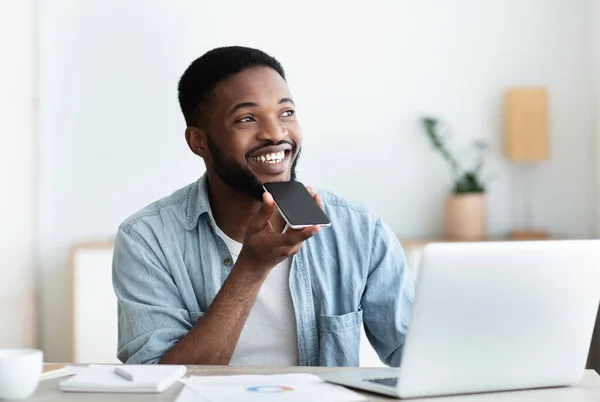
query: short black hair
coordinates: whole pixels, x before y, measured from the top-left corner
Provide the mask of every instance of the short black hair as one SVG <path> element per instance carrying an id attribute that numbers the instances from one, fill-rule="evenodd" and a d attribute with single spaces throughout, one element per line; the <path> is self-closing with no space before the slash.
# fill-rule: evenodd
<path id="1" fill-rule="evenodd" d="M 209 117 L 206 110 L 212 99 L 213 91 L 216 85 L 223 80 L 248 68 L 263 66 L 271 68 L 278 72 L 285 81 L 285 73 L 280 63 L 273 57 L 260 50 L 241 46 L 229 46 L 212 49 L 192 62 L 180 79 L 178 86 L 178 98 L 181 109 L 188 127 L 206 121 Z"/>

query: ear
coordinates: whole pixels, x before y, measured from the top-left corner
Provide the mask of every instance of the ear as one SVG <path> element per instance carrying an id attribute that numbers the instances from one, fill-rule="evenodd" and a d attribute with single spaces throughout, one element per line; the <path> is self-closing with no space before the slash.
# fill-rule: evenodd
<path id="1" fill-rule="evenodd" d="M 186 141 L 191 151 L 195 154 L 205 159 L 209 154 L 206 137 L 207 133 L 202 129 L 195 127 L 187 127 L 185 131 L 185 135 Z"/>

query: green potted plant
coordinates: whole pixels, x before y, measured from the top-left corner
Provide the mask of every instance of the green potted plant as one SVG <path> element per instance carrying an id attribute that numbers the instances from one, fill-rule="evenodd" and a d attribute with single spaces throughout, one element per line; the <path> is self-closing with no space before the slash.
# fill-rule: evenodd
<path id="1" fill-rule="evenodd" d="M 486 188 L 481 177 L 488 143 L 480 140 L 473 141 L 470 150 L 463 155 L 471 158 L 471 164 L 467 167 L 458 160 L 448 147 L 446 136 L 440 133 L 439 120 L 429 117 L 421 118 L 425 131 L 433 146 L 449 164 L 453 179 L 453 187 L 444 202 L 444 236 L 449 239 L 464 240 L 480 240 L 486 237 Z"/>

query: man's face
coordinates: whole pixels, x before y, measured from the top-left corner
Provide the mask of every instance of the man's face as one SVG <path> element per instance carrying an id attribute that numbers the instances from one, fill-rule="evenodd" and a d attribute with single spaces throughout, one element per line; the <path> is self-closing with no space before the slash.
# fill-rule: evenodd
<path id="1" fill-rule="evenodd" d="M 287 83 L 283 79 L 276 71 L 266 67 L 258 67 L 245 70 L 218 84 L 214 91 L 217 100 L 214 105 L 209 106 L 209 120 L 205 132 L 209 153 L 205 157 L 207 168 L 212 170 L 228 185 L 238 192 L 260 199 L 262 195 L 262 183 L 295 180 L 295 168 L 301 147 L 302 137 L 300 127 L 295 115 L 295 109 Z"/>

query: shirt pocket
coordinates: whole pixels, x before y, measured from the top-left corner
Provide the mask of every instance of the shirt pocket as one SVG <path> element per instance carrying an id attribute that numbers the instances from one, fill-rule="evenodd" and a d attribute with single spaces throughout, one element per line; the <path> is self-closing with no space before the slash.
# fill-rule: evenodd
<path id="1" fill-rule="evenodd" d="M 320 350 L 319 364 L 322 366 L 359 366 L 359 350 L 360 344 L 361 328 L 363 321 L 363 310 L 358 311 L 336 316 L 321 315 L 319 318 L 320 332 L 319 336 Z"/>
<path id="2" fill-rule="evenodd" d="M 191 311 L 189 312 L 190 316 L 190 321 L 192 326 L 193 326 L 202 318 L 205 313 L 203 312 L 199 312 Z"/>

